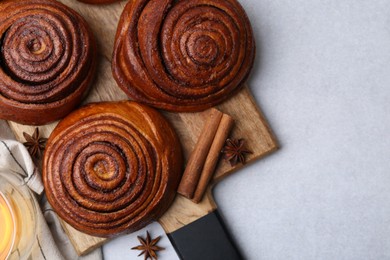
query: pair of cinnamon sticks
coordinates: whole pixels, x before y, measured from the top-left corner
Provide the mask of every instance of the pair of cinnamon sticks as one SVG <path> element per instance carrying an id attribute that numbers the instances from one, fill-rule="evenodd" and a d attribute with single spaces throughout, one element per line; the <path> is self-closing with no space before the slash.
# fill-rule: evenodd
<path id="1" fill-rule="evenodd" d="M 233 126 L 234 121 L 231 116 L 223 113 L 218 110 L 213 108 L 211 109 L 205 124 L 203 128 L 197 143 L 189 159 L 180 184 L 178 189 L 178 193 L 197 203 L 201 201 L 206 190 L 207 186 L 213 175 L 222 149 L 227 138 Z"/>

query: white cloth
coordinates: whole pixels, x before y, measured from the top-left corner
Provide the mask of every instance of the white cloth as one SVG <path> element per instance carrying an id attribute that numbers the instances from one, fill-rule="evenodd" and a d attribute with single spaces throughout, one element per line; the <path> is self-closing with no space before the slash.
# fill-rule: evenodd
<path id="1" fill-rule="evenodd" d="M 24 180 L 30 189 L 39 195 L 41 195 L 43 191 L 43 186 L 42 181 L 37 169 L 32 160 L 27 150 L 23 145 L 16 141 L 10 140 L 0 140 L 0 171 L 5 172 L 11 172 L 20 175 Z"/>
<path id="2" fill-rule="evenodd" d="M 67 259 L 71 260 L 75 259 L 86 260 L 97 260 L 102 259 L 101 249 L 97 249 L 89 254 L 79 258 L 60 224 L 57 216 L 44 197 L 40 204 L 42 212 L 38 212 L 38 219 L 39 231 L 37 237 L 37 241 L 34 247 L 31 255 L 33 260 L 58 260 Z M 0 171 L 5 172 L 11 172 L 20 175 L 24 180 L 28 187 L 38 195 L 42 194 L 43 188 L 41 177 L 30 156 L 26 148 L 21 143 L 11 140 L 4 140 L 0 139 Z"/>

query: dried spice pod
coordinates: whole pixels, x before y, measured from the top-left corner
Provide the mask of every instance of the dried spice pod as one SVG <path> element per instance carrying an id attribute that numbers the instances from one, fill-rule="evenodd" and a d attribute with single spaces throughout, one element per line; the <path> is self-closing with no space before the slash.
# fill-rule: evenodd
<path id="1" fill-rule="evenodd" d="M 35 128 L 34 133 L 30 135 L 29 133 L 23 132 L 23 135 L 26 141 L 26 142 L 23 143 L 26 148 L 31 156 L 31 157 L 36 158 L 40 158 L 44 151 L 47 140 L 47 138 L 41 137 L 39 132 L 39 128 Z"/>
<path id="2" fill-rule="evenodd" d="M 140 250 L 141 252 L 138 256 L 144 255 L 144 259 L 149 259 L 153 260 L 154 259 L 158 260 L 158 257 L 157 252 L 165 249 L 157 245 L 161 238 L 161 235 L 156 238 L 152 239 L 148 231 L 147 232 L 146 239 L 142 238 L 143 237 L 137 236 L 137 237 L 140 243 L 140 245 L 130 248 L 133 250 Z"/>
<path id="3" fill-rule="evenodd" d="M 15 1 L 6 0 L 0 2 L 0 35 L 1 39 L 0 66 L 0 118 L 25 124 L 40 125 L 62 118 L 80 103 L 92 81 L 96 65 L 96 45 L 93 36 L 84 19 L 72 9 L 56 1 L 50 0 Z"/>
<path id="4" fill-rule="evenodd" d="M 185 1 L 135 0 L 128 2 L 121 16 L 116 35 L 112 65 L 113 74 L 119 86 L 133 99 L 156 107 L 172 111 L 200 111 L 220 103 L 236 93 L 241 88 L 253 65 L 255 50 L 255 45 L 249 20 L 241 5 L 235 0 L 189 0 Z"/>
<path id="5" fill-rule="evenodd" d="M 181 177 L 182 167 L 182 155 L 180 143 L 172 127 L 160 113 L 153 109 L 135 102 L 125 101 L 126 102 L 98 103 L 90 104 L 72 113 L 60 122 L 49 138 L 46 147 L 43 164 L 43 179 L 48 200 L 58 215 L 75 228 L 85 233 L 97 236 L 108 237 L 137 230 L 160 217 L 170 205 L 175 196 L 177 186 Z"/>

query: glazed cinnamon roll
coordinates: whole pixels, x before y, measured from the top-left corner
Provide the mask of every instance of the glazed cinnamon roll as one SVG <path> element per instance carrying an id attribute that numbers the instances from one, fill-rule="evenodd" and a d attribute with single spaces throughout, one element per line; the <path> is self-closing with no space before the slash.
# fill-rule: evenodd
<path id="1" fill-rule="evenodd" d="M 249 20 L 241 5 L 235 0 L 169 0 L 165 1 L 155 0 L 135 0 L 128 2 L 121 16 L 116 35 L 112 65 L 113 74 L 119 86 L 133 99 L 156 107 L 172 111 L 199 111 L 220 103 L 236 93 L 243 85 L 248 76 L 253 64 L 255 52 L 255 45 Z"/>
<path id="2" fill-rule="evenodd" d="M 15 1 L 0 1 L 0 86 L 0 118 L 26 124 L 38 125 L 47 123 L 63 117 L 71 111 L 82 99 L 91 83 L 95 69 L 96 53 L 96 46 L 93 36 L 84 19 L 73 10 L 56 1 L 50 0 Z"/>
<path id="3" fill-rule="evenodd" d="M 172 127 L 162 115 L 153 109 L 135 102 L 126 101 L 114 103 L 97 103 L 88 105 L 72 113 L 62 120 L 51 134 L 46 147 L 43 164 L 43 177 L 47 198 L 59 216 L 75 228 L 90 235 L 108 237 L 137 230 L 160 217 L 169 206 L 174 198 L 182 169 L 182 155 L 180 143 Z"/>

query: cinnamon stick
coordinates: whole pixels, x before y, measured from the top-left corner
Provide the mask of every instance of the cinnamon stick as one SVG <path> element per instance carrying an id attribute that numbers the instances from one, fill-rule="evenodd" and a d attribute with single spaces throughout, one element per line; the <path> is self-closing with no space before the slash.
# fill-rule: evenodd
<path id="1" fill-rule="evenodd" d="M 209 152 L 206 159 L 201 175 L 200 179 L 196 188 L 192 201 L 198 203 L 201 201 L 206 190 L 207 186 L 211 179 L 214 174 L 215 169 L 222 149 L 229 134 L 233 126 L 234 122 L 233 118 L 226 114 L 223 114 L 222 118 L 217 131 Z"/>
<path id="2" fill-rule="evenodd" d="M 198 183 L 205 161 L 210 149 L 222 118 L 223 113 L 215 109 L 211 109 L 210 114 L 203 128 L 197 143 L 193 151 L 190 156 L 185 170 L 178 188 L 178 193 L 190 199 L 192 198 Z"/>

